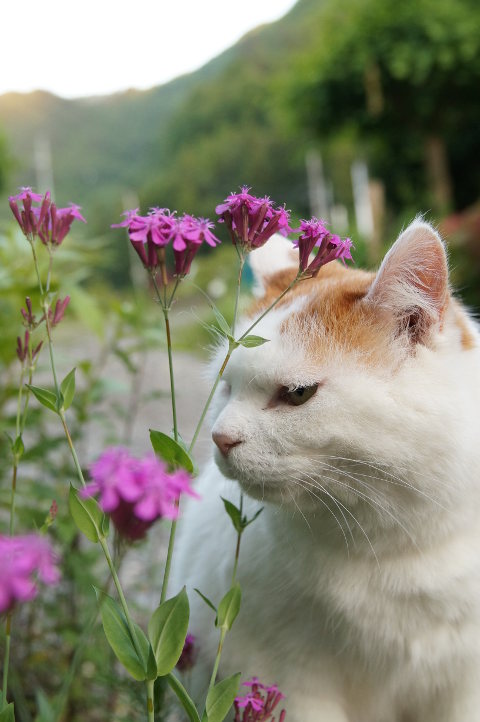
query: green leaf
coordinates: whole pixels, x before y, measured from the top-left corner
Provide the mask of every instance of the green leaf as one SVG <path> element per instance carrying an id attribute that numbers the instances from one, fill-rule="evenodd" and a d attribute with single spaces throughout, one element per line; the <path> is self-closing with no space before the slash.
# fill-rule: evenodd
<path id="1" fill-rule="evenodd" d="M 14 705 L 15 704 L 11 703 L 7 705 L 7 707 L 1 712 L 0 713 L 0 722 L 15 722 L 14 709 Z"/>
<path id="2" fill-rule="evenodd" d="M 252 518 L 248 520 L 244 519 L 244 528 L 245 528 L 256 520 L 263 511 L 264 509 L 264 507 L 260 507 L 262 508 L 259 508 Z"/>
<path id="3" fill-rule="evenodd" d="M 168 683 L 182 705 L 189 718 L 190 722 L 200 722 L 200 718 L 194 703 L 177 677 L 170 673 L 166 677 Z"/>
<path id="4" fill-rule="evenodd" d="M 221 330 L 225 336 L 230 337 L 231 335 L 231 328 L 227 321 L 217 307 L 212 303 L 212 309 L 214 313 L 218 323 Z"/>
<path id="5" fill-rule="evenodd" d="M 62 382 L 60 386 L 61 391 L 63 396 L 63 407 L 66 411 L 70 406 L 73 400 L 75 392 L 75 373 L 76 369 L 74 367 L 67 375 Z"/>
<path id="6" fill-rule="evenodd" d="M 181 655 L 188 629 L 189 613 L 189 604 L 185 586 L 178 595 L 162 603 L 153 614 L 148 625 L 148 633 L 157 664 L 157 676 L 163 676 L 172 671 Z"/>
<path id="7" fill-rule="evenodd" d="M 217 609 L 211 601 L 211 600 L 206 597 L 198 588 L 194 588 L 194 590 L 203 600 L 217 615 Z"/>
<path id="8" fill-rule="evenodd" d="M 242 522 L 242 518 L 240 509 L 236 507 L 233 503 L 222 497 L 221 498 L 225 507 L 226 512 L 230 517 L 232 521 L 234 527 L 237 532 L 242 533 L 244 526 Z"/>
<path id="9" fill-rule="evenodd" d="M 38 713 L 35 722 L 56 722 L 56 714 L 53 706 L 45 694 L 42 689 L 37 689 L 35 695 L 36 693 L 36 700 Z"/>
<path id="10" fill-rule="evenodd" d="M 26 385 L 42 405 L 57 413 L 57 398 L 56 394 L 49 390 L 38 387 L 32 385 L 26 384 Z"/>
<path id="11" fill-rule="evenodd" d="M 84 499 L 80 498 L 78 491 L 73 485 L 70 485 L 69 500 L 69 509 L 75 523 L 79 530 L 91 541 L 95 543 L 99 541 L 99 537 L 98 530 L 103 528 L 103 514 L 97 502 L 92 498 L 88 498 Z"/>
<path id="12" fill-rule="evenodd" d="M 231 707 L 237 694 L 241 674 L 238 673 L 221 681 L 208 693 L 206 703 L 206 711 L 208 722 L 223 722 Z"/>
<path id="13" fill-rule="evenodd" d="M 238 581 L 225 595 L 221 601 L 218 608 L 218 613 L 216 623 L 216 627 L 224 627 L 228 630 L 230 630 L 239 612 L 241 603 L 241 589 Z"/>
<path id="14" fill-rule="evenodd" d="M 12 445 L 12 450 L 14 455 L 19 459 L 21 458 L 25 450 L 23 440 L 21 435 L 19 435 L 15 440 Z"/>
<path id="15" fill-rule="evenodd" d="M 249 335 L 238 341 L 239 344 L 247 348 L 252 347 L 260 346 L 269 341 L 269 339 L 266 339 L 259 336 L 253 335 Z"/>
<path id="16" fill-rule="evenodd" d="M 171 467 L 181 467 L 185 469 L 190 473 L 194 473 L 194 465 L 190 457 L 181 444 L 162 432 L 150 429 L 150 440 L 155 453 L 168 463 Z"/>
<path id="17" fill-rule="evenodd" d="M 103 627 L 108 641 L 117 658 L 135 680 L 142 681 L 147 678 L 148 641 L 139 626 L 134 624 L 134 627 L 143 658 L 140 659 L 135 648 L 125 615 L 116 601 L 109 596 L 99 590 L 96 590 L 100 605 L 100 609 Z"/>

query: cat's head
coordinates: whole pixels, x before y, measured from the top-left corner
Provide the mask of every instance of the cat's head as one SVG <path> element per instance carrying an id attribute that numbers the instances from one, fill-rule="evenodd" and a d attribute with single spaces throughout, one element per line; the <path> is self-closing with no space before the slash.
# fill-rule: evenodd
<path id="1" fill-rule="evenodd" d="M 446 253 L 438 233 L 428 224 L 418 219 L 402 233 L 385 258 L 377 274 L 333 262 L 322 268 L 316 278 L 299 282 L 252 332 L 270 340 L 257 348 L 238 348 L 233 354 L 217 393 L 213 429 L 216 463 L 227 477 L 238 480 L 245 491 L 254 497 L 310 510 L 335 502 L 341 514 L 344 506 L 378 504 L 389 509 L 410 494 L 421 500 L 442 497 L 435 480 L 448 470 L 465 429 L 458 427 L 458 404 L 462 403 L 465 381 L 458 378 L 459 364 L 476 344 L 476 331 L 462 308 L 450 295 Z M 286 288 L 297 272 L 296 255 L 284 239 L 274 239 L 250 256 L 262 294 L 248 318 L 238 325 L 237 336 Z M 221 363 L 226 349 L 219 349 L 217 363 Z"/>

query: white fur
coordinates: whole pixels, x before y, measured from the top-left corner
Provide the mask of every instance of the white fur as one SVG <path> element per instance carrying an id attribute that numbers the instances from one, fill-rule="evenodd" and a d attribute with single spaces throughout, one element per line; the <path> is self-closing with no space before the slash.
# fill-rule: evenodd
<path id="1" fill-rule="evenodd" d="M 250 516 L 262 504 L 266 509 L 243 535 L 238 575 L 243 593 L 241 612 L 226 641 L 220 669 L 222 676 L 241 670 L 245 678 L 256 675 L 269 684 L 275 682 L 286 693 L 287 722 L 480 722 L 480 363 L 478 348 L 464 350 L 451 304 L 439 324 L 439 306 L 430 301 L 428 288 L 419 291 L 413 267 L 422 262 L 422 236 L 432 242 L 433 229 L 421 223 L 421 233 L 407 229 L 387 258 L 365 302 L 378 304 L 382 293 L 382 308 L 399 310 L 398 288 L 406 308 L 413 298 L 431 307 L 429 344 L 416 344 L 414 353 L 402 354 L 399 367 L 365 365 L 360 358 L 331 343 L 320 366 L 309 359 L 307 339 L 301 335 L 286 337 L 279 332 L 281 321 L 304 301 L 271 313 L 254 332 L 271 340 L 257 349 L 238 349 L 232 357 L 215 401 L 213 430 L 241 441 L 224 459 L 218 451 L 197 485 L 203 502 L 188 501 L 181 522 L 170 592 L 174 593 L 187 581 L 192 610 L 191 631 L 197 636 L 200 655 L 193 677 L 193 693 L 200 698 L 207 684 L 217 644 L 212 612 L 192 590 L 197 587 L 217 603 L 230 585 L 236 536 L 219 498 L 221 494 L 238 503 L 239 491 L 235 478 L 247 493 L 246 506 Z M 322 383 L 316 394 L 302 406 L 267 406 L 279 386 L 309 385 Z M 420 243 L 410 261 L 402 244 L 412 241 L 412 231 Z M 468 321 L 472 333 L 480 340 L 474 324 Z"/>

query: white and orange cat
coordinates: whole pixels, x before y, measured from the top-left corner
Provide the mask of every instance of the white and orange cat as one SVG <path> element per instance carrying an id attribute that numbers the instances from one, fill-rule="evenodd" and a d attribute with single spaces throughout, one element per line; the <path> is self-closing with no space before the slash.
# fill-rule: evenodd
<path id="1" fill-rule="evenodd" d="M 287 722 L 480 722 L 480 367 L 479 332 L 463 307 L 450 294 L 446 256 L 441 239 L 429 224 L 416 220 L 401 234 L 376 274 L 332 263 L 322 268 L 317 278 L 299 283 L 253 332 L 270 340 L 261 347 L 235 350 L 218 393 L 214 410 L 215 461 L 205 470 L 197 488 L 203 499 L 187 505 L 175 554 L 172 594 L 187 581 L 192 610 L 191 631 L 196 635 L 200 656 L 194 671 L 194 687 L 198 696 L 207 685 L 218 641 L 213 625 L 213 613 L 192 590 L 195 586 L 217 602 L 230 585 L 236 536 L 219 494 L 238 502 L 240 487 L 247 495 L 250 515 L 262 504 L 265 512 L 243 534 L 238 576 L 243 592 L 241 612 L 227 638 L 220 668 L 221 676 L 241 670 L 245 678 L 255 675 L 268 684 L 277 683 L 286 696 Z M 298 269 L 289 243 L 275 239 L 250 257 L 265 294 L 254 309 L 255 316 L 285 288 Z"/>

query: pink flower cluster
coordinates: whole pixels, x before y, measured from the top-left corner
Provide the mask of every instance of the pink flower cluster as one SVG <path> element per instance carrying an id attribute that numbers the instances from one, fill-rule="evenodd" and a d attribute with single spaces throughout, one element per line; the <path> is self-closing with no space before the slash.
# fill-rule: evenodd
<path id="1" fill-rule="evenodd" d="M 282 208 L 275 208 L 274 204 L 268 197 L 260 198 L 250 195 L 248 186 L 241 186 L 241 193 L 232 193 L 220 204 L 216 208 L 216 212 L 220 217 L 220 222 L 224 222 L 231 236 L 233 244 L 239 246 L 247 252 L 264 245 L 274 233 L 278 232 L 286 236 L 292 231 L 289 225 L 289 212 Z"/>
<path id="2" fill-rule="evenodd" d="M 26 330 L 24 335 L 24 339 L 23 344 L 20 336 L 17 337 L 17 345 L 16 350 L 17 356 L 22 364 L 29 356 L 30 344 L 30 334 L 28 330 Z M 41 349 L 43 342 L 40 342 L 36 347 L 31 349 L 31 360 L 34 361 Z"/>
<path id="3" fill-rule="evenodd" d="M 146 216 L 138 215 L 138 209 L 126 211 L 124 221 L 118 224 L 113 224 L 112 227 L 127 227 L 131 243 L 145 267 L 151 269 L 155 268 L 160 264 L 162 257 L 159 251 L 172 243 L 175 260 L 175 271 L 178 276 L 182 277 L 189 273 L 193 259 L 204 241 L 214 248 L 219 241 L 212 233 L 214 225 L 209 219 L 199 218 L 186 214 L 178 218 L 166 208 L 152 208 Z"/>
<path id="4" fill-rule="evenodd" d="M 44 196 L 34 193 L 30 187 L 22 187 L 19 194 L 9 197 L 10 207 L 17 221 L 25 236 L 31 240 L 38 235 L 44 244 L 51 247 L 60 245 L 70 230 L 72 224 L 75 219 L 86 222 L 81 214 L 79 205 L 71 204 L 66 208 L 59 208 L 51 201 L 49 191 Z M 18 201 L 22 201 L 23 209 L 19 210 Z"/>
<path id="5" fill-rule="evenodd" d="M 273 714 L 280 701 L 285 698 L 276 685 L 266 686 L 259 681 L 255 676 L 250 680 L 242 684 L 252 689 L 244 696 L 240 696 L 236 697 L 234 703 L 235 715 L 234 722 L 275 722 L 275 718 Z M 286 715 L 286 711 L 282 710 L 278 718 L 278 722 L 284 722 Z"/>
<path id="6" fill-rule="evenodd" d="M 352 242 L 350 238 L 341 239 L 338 235 L 332 234 L 326 228 L 324 222 L 314 217 L 308 221 L 302 220 L 299 230 L 301 233 L 300 237 L 294 242 L 294 247 L 299 248 L 299 259 L 300 271 L 304 274 L 310 276 L 316 276 L 322 266 L 336 259 L 340 259 L 344 262 L 352 259 L 350 251 L 352 247 Z M 313 260 L 309 263 L 309 257 L 315 248 L 319 248 Z"/>
<path id="7" fill-rule="evenodd" d="M 0 613 L 10 610 L 17 602 L 23 602 L 33 599 L 37 594 L 37 580 L 49 585 L 57 584 L 60 577 L 59 572 L 55 565 L 57 560 L 47 539 L 36 534 L 10 537 L 0 535 Z"/>
<path id="8" fill-rule="evenodd" d="M 182 493 L 199 498 L 190 485 L 190 475 L 184 470 L 168 472 L 164 463 L 152 454 L 140 459 L 133 457 L 125 447 L 111 447 L 105 451 L 91 467 L 90 471 L 92 480 L 82 492 L 82 496 L 87 497 L 99 494 L 99 502 L 103 511 L 109 515 L 120 534 L 133 542 L 144 537 L 149 527 L 159 518 L 175 519 L 178 515 L 178 501 Z"/>

